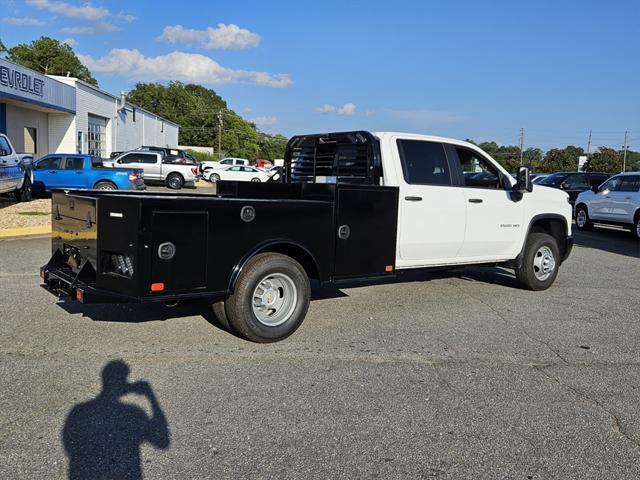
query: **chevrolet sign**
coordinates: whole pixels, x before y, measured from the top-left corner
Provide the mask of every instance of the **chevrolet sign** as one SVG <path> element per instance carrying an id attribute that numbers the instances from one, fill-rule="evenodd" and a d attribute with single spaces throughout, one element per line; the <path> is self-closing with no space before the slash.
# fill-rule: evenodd
<path id="1" fill-rule="evenodd" d="M 44 90 L 44 86 L 45 82 L 39 78 L 35 78 L 31 75 L 4 66 L 0 66 L 0 85 L 12 88 L 16 90 L 32 94 L 43 98 Z"/>

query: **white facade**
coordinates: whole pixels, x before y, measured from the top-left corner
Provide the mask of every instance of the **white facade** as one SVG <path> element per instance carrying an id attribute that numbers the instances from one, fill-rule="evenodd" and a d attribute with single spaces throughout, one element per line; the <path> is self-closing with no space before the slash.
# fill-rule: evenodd
<path id="1" fill-rule="evenodd" d="M 46 76 L 0 58 L 0 133 L 6 133 L 18 151 L 32 153 L 37 157 L 52 153 L 88 153 L 108 158 L 113 151 L 128 151 L 143 145 L 177 148 L 179 126 L 163 118 L 129 103 L 123 97 L 110 94 L 75 78 L 70 77 Z"/>

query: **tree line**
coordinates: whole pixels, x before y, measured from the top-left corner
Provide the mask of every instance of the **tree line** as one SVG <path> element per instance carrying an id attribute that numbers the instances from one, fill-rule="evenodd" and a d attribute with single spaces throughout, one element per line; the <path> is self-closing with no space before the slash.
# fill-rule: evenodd
<path id="1" fill-rule="evenodd" d="M 288 138 L 282 135 L 273 135 L 260 131 L 254 123 L 246 120 L 229 108 L 226 102 L 213 90 L 199 85 L 172 81 L 167 84 L 155 83 L 138 83 L 128 94 L 128 101 L 180 125 L 179 145 L 221 147 L 221 153 L 225 156 L 243 157 L 252 160 L 282 158 Z M 0 39 L 0 52 L 11 61 L 40 72 L 56 75 L 71 75 L 97 87 L 97 81 L 78 58 L 70 46 L 48 37 L 44 36 L 28 44 L 19 44 L 7 49 Z M 587 155 L 582 147 L 568 146 L 563 148 L 553 148 L 545 153 L 540 148 L 528 148 L 522 152 L 522 164 L 529 166 L 533 172 L 577 171 L 579 157 Z M 622 171 L 624 152 L 602 146 L 588 156 L 588 160 L 584 168 L 588 171 L 615 173 Z M 511 145 L 500 145 L 493 141 L 476 144 L 503 165 L 509 171 L 515 171 L 520 165 L 520 147 Z M 640 171 L 640 152 L 627 151 L 626 170 Z M 218 129 L 221 118 L 222 128 Z"/>

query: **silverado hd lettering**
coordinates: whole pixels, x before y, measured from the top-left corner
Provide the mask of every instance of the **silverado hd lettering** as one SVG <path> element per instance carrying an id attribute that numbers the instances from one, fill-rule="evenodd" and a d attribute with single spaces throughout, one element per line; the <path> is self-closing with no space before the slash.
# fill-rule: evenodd
<path id="1" fill-rule="evenodd" d="M 282 176 L 267 183 L 219 182 L 216 196 L 126 192 L 54 192 L 52 202 L 60 220 L 54 219 L 52 231 L 52 258 L 40 271 L 47 288 L 86 303 L 131 302 L 174 302 L 184 299 L 207 299 L 222 324 L 252 342 L 273 342 L 287 337 L 301 325 L 310 302 L 310 278 L 322 284 L 393 278 L 408 270 L 477 265 L 497 265 L 513 269 L 522 287 L 534 290 L 549 289 L 572 248 L 571 209 L 566 192 L 532 185 L 526 168 L 521 168 L 515 180 L 495 160 L 474 145 L 452 139 L 412 134 L 359 131 L 295 136 L 288 143 Z"/>

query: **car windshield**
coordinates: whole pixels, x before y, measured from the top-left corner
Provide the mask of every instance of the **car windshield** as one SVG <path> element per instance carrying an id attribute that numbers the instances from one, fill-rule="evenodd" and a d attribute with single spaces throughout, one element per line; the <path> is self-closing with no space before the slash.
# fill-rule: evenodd
<path id="1" fill-rule="evenodd" d="M 542 185 L 553 186 L 559 186 L 569 175 L 565 173 L 557 173 L 548 176 L 538 182 L 538 184 Z"/>

